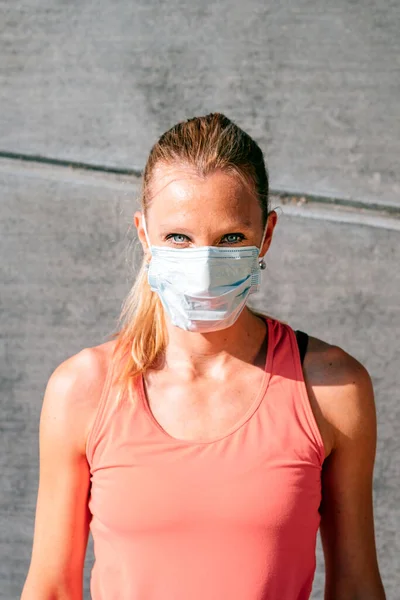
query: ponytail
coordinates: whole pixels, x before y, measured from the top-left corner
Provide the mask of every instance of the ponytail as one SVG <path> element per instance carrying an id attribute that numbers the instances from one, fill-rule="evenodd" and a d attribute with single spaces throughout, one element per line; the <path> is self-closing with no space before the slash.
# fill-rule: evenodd
<path id="1" fill-rule="evenodd" d="M 113 359 L 122 366 L 117 382 L 124 384 L 141 374 L 148 368 L 153 365 L 165 348 L 167 335 L 162 304 L 157 294 L 151 291 L 147 278 L 147 264 L 144 258 L 142 264 L 134 284 L 124 302 L 119 320 L 120 326 L 119 331 L 113 336 L 117 338 Z M 119 360 L 127 353 L 129 358 L 125 361 Z"/>

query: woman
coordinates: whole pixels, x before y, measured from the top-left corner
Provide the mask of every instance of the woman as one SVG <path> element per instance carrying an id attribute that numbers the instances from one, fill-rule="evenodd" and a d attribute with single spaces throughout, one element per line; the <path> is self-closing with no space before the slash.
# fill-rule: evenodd
<path id="1" fill-rule="evenodd" d="M 84 350 L 61 364 L 50 377 L 43 402 L 40 430 L 40 478 L 32 558 L 22 600 L 81 600 L 83 566 L 89 528 L 93 534 L 96 559 L 91 581 L 92 600 L 305 600 L 310 596 L 315 566 L 315 538 L 320 524 L 326 562 L 326 600 L 385 599 L 375 551 L 372 499 L 372 479 L 376 438 L 376 419 L 371 379 L 365 368 L 342 349 L 310 336 L 303 364 L 294 329 L 277 319 L 255 313 L 246 306 L 249 295 L 256 290 L 278 216 L 268 204 L 268 177 L 259 145 L 225 116 L 217 113 L 179 123 L 160 138 L 150 152 L 143 179 L 142 210 L 133 217 L 144 252 L 143 266 L 123 309 L 121 329 L 110 342 Z"/>

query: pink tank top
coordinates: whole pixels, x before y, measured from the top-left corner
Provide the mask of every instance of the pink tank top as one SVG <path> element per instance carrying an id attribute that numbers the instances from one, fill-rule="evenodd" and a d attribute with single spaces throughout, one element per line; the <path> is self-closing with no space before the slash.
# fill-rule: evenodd
<path id="1" fill-rule="evenodd" d="M 207 442 L 177 440 L 164 431 L 152 414 L 145 398 L 142 378 L 137 382 L 138 401 L 134 404 L 127 398 L 116 406 L 110 369 L 87 445 L 87 455 L 91 470 L 91 490 L 89 505 L 92 516 L 90 527 L 94 542 L 95 562 L 91 576 L 91 600 L 307 600 L 310 595 L 315 568 L 316 536 L 320 521 L 321 469 L 324 456 L 323 443 L 308 400 L 295 333 L 290 326 L 268 317 L 268 348 L 263 382 L 246 414 L 221 437 Z"/>

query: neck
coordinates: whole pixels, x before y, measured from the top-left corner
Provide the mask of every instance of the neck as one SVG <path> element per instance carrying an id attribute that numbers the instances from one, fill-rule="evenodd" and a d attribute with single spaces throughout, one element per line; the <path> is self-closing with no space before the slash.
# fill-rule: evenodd
<path id="1" fill-rule="evenodd" d="M 231 362 L 236 359 L 251 363 L 256 362 L 266 334 L 266 325 L 265 320 L 257 316 L 246 307 L 242 312 L 236 322 L 229 328 L 214 332 L 206 333 L 189 332 L 172 325 L 167 318 L 168 342 L 164 359 L 164 367 L 170 371 L 184 372 L 192 377 L 212 375 Z"/>

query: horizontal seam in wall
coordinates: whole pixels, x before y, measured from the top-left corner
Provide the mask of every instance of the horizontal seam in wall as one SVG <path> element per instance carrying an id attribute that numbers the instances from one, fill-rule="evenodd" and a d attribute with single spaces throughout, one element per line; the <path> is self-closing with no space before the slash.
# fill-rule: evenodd
<path id="1" fill-rule="evenodd" d="M 357 200 L 297 192 L 278 189 L 270 189 L 271 201 L 278 201 L 282 207 L 288 207 L 288 213 L 313 218 L 325 218 L 326 210 L 332 208 L 335 212 L 326 218 L 343 222 L 356 222 L 355 215 L 359 214 L 368 217 L 361 219 L 360 224 L 375 225 L 371 218 L 375 214 L 377 218 L 376 225 L 391 228 L 390 223 L 400 218 L 400 207 L 388 204 L 364 202 Z M 136 168 L 127 168 L 60 159 L 38 155 L 0 151 L 0 159 L 46 166 L 53 166 L 87 172 L 100 173 L 111 175 L 130 177 L 137 179 L 142 176 L 143 170 Z M 347 216 L 340 215 L 340 208 L 347 212 Z M 399 229 L 397 222 L 393 229 Z M 380 225 L 380 221 L 386 223 Z M 352 217 L 348 216 L 351 211 Z"/>

